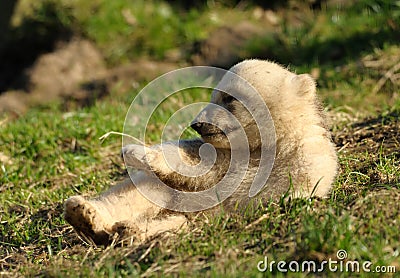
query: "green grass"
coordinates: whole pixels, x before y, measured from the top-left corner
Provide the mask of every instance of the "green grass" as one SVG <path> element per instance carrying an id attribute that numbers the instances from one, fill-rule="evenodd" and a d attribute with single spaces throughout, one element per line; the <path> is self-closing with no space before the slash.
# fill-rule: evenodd
<path id="1" fill-rule="evenodd" d="M 90 107 L 73 112 L 62 112 L 56 107 L 31 110 L 27 115 L 2 126 L 0 138 L 1 152 L 10 158 L 10 163 L 2 166 L 0 203 L 1 217 L 0 235 L 2 264 L 1 268 L 4 273 L 16 271 L 23 275 L 80 276 L 109 276 L 170 273 L 180 273 L 186 276 L 236 276 L 242 273 L 252 276 L 261 276 L 256 267 L 258 262 L 267 256 L 269 261 L 276 260 L 294 261 L 336 259 L 337 249 L 347 250 L 350 260 L 370 261 L 377 265 L 398 265 L 398 240 L 400 169 L 398 152 L 388 152 L 384 143 L 379 153 L 359 152 L 340 152 L 341 171 L 330 198 L 326 200 L 284 200 L 242 215 L 229 215 L 224 212 L 212 219 L 201 217 L 192 222 L 189 229 L 176 235 L 162 235 L 140 246 L 118 247 L 94 249 L 80 242 L 62 217 L 62 202 L 71 195 L 80 194 L 94 195 L 106 189 L 123 174 L 123 166 L 118 157 L 120 137 L 109 137 L 102 145 L 97 138 L 111 130 L 120 130 L 128 106 L 125 100 L 110 97 Z M 395 118 L 388 116 L 380 122 L 393 122 Z M 170 116 L 158 115 L 160 121 Z M 274 274 L 281 275 L 275 268 Z"/>
<path id="2" fill-rule="evenodd" d="M 341 249 L 347 250 L 348 260 L 371 261 L 374 265 L 393 265 L 400 272 L 399 238 L 400 170 L 399 142 L 391 137 L 399 128 L 400 102 L 398 98 L 398 85 L 389 80 L 374 94 L 375 85 L 389 69 L 399 62 L 400 51 L 393 39 L 398 29 L 390 36 L 387 19 L 398 20 L 398 10 L 384 6 L 398 2 L 364 1 L 363 5 L 337 11 L 343 21 L 331 22 L 333 10 L 321 11 L 317 16 L 320 24 L 316 25 L 306 22 L 299 30 L 289 26 L 280 33 L 287 51 L 273 53 L 278 61 L 291 63 L 291 68 L 300 73 L 318 69 L 320 93 L 334 119 L 334 137 L 339 149 L 340 170 L 330 197 L 326 199 L 281 200 L 239 215 L 222 212 L 211 219 L 202 215 L 191 221 L 188 229 L 177 234 L 164 234 L 140 245 L 102 248 L 93 248 L 80 241 L 62 216 L 62 205 L 65 199 L 75 194 L 94 195 L 108 188 L 124 175 L 124 166 L 119 156 L 121 137 L 111 136 L 101 143 L 99 137 L 110 131 L 122 131 L 125 115 L 136 92 L 132 91 L 122 97 L 111 95 L 86 108 L 79 108 L 74 111 L 63 111 L 60 104 L 32 109 L 25 115 L 14 120 L 4 117 L 0 121 L 0 276 L 54 276 L 58 277 L 91 276 L 195 276 L 262 277 L 271 273 L 259 273 L 256 264 L 266 256 L 269 261 L 295 261 L 314 260 L 319 263 L 330 258 L 336 261 L 336 252 Z M 249 11 L 228 10 L 222 7 L 215 11 L 178 11 L 164 2 L 137 1 L 135 8 L 127 1 L 98 1 L 76 1 L 76 6 L 64 6 L 71 17 L 63 15 L 61 10 L 59 16 L 68 28 L 76 28 L 94 41 L 105 53 L 111 64 L 117 64 L 142 55 L 160 58 L 170 49 L 206 36 L 208 31 L 219 24 L 207 20 L 212 12 L 218 12 L 222 18 L 234 13 L 236 18 L 244 17 Z M 149 143 L 158 141 L 161 128 L 172 113 L 184 103 L 208 99 L 208 91 L 195 90 L 189 95 L 181 95 L 161 105 L 151 122 Z M 336 48 L 338 44 L 344 47 L 344 56 L 337 60 L 321 61 L 315 58 L 326 52 L 325 47 Z M 137 27 L 130 26 L 121 15 L 122 10 L 130 11 L 137 20 Z M 377 41 L 371 37 L 362 42 L 346 41 L 367 32 L 372 32 Z M 259 51 L 258 41 L 249 46 L 249 56 Z M 365 61 L 380 61 L 380 66 L 368 66 Z M 365 44 L 363 48 L 351 49 L 351 43 Z M 322 275 L 334 277 L 338 274 L 325 271 Z M 161 25 L 173 28 L 162 33 Z M 353 277 L 355 273 L 340 273 L 345 277 Z M 153 19 L 147 26 L 144 22 L 149 16 Z M 288 273 L 292 276 L 304 277 L 301 273 Z M 276 47 L 277 41 L 271 41 L 271 47 Z M 282 276 L 275 268 L 273 275 Z M 162 42 L 154 38 L 167 37 Z M 294 55 L 306 49 L 300 57 Z M 366 277 L 366 272 L 357 276 Z"/>
<path id="3" fill-rule="evenodd" d="M 16 17 L 16 25 L 11 34 L 12 38 L 16 39 L 22 36 L 29 37 L 32 41 L 43 44 L 55 37 L 61 32 L 67 33 L 71 32 L 86 37 L 94 42 L 101 51 L 109 65 L 117 65 L 139 57 L 150 57 L 154 59 L 163 59 L 168 55 L 168 51 L 190 48 L 195 41 L 206 38 L 209 30 L 221 25 L 221 21 L 209 20 L 217 11 L 207 11 L 202 13 L 196 10 L 185 12 L 175 9 L 165 1 L 146 1 L 142 0 L 130 1 L 119 0 L 113 1 L 100 0 L 90 1 L 81 0 L 71 1 L 62 1 L 46 0 L 33 5 L 27 0 L 25 0 Z M 246 15 L 236 14 L 235 18 L 245 18 Z"/>

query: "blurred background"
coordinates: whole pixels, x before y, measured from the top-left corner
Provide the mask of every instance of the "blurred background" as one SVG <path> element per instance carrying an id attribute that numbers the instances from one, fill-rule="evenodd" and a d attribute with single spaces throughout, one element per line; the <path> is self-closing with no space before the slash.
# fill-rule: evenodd
<path id="1" fill-rule="evenodd" d="M 227 68 L 244 58 L 258 58 L 269 59 L 288 66 L 293 70 L 310 73 L 317 79 L 321 90 L 329 90 L 329 94 L 324 97 L 329 104 L 335 106 L 347 103 L 356 105 L 366 96 L 365 92 L 384 93 L 384 101 L 393 104 L 393 97 L 397 96 L 399 76 L 392 76 L 388 83 L 376 85 L 377 80 L 399 60 L 400 18 L 400 1 L 388 0 L 369 0 L 347 1 L 342 0 L 274 1 L 229 0 L 211 1 L 185 1 L 67 0 L 18 0 L 2 0 L 0 13 L 0 110 L 18 114 L 24 113 L 29 107 L 57 102 L 82 105 L 86 105 L 116 90 L 123 94 L 132 89 L 132 84 L 141 84 L 152 79 L 160 74 L 178 67 L 194 65 L 209 65 Z M 337 82 L 345 85 L 338 90 Z"/>

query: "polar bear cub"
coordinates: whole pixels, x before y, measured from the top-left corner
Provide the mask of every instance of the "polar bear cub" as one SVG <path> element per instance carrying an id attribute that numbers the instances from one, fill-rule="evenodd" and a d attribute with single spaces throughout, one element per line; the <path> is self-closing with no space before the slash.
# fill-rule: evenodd
<path id="1" fill-rule="evenodd" d="M 226 74 L 213 92 L 210 103 L 197 117 L 191 126 L 200 134 L 200 138 L 185 140 L 147 147 L 132 145 L 125 146 L 122 151 L 126 164 L 139 170 L 135 174 L 134 179 L 135 185 L 128 179 L 115 186 L 108 191 L 93 199 L 87 199 L 81 196 L 70 197 L 65 203 L 65 218 L 83 238 L 96 244 L 109 244 L 115 233 L 121 237 L 131 236 L 139 240 L 163 231 L 180 228 L 186 221 L 185 214 L 172 212 L 155 205 L 140 194 L 135 186 L 151 188 L 160 195 L 168 194 L 159 189 L 161 182 L 177 190 L 188 192 L 196 192 L 209 189 L 224 178 L 230 168 L 233 152 L 231 139 L 237 137 L 237 129 L 231 124 L 236 121 L 242 128 L 242 132 L 245 136 L 250 157 L 242 179 L 234 193 L 223 201 L 222 206 L 230 209 L 240 209 L 256 203 L 265 203 L 289 191 L 294 197 L 326 196 L 330 190 L 337 171 L 337 158 L 334 145 L 331 140 L 324 113 L 316 95 L 316 86 L 314 81 L 309 75 L 293 73 L 275 63 L 261 60 L 246 60 L 230 68 L 229 72 L 239 76 L 248 82 L 258 92 L 268 109 L 273 122 L 274 130 L 260 128 L 260 123 L 255 120 L 251 112 L 241 101 L 241 98 L 251 99 L 256 97 L 252 91 L 245 90 L 239 86 Z M 207 172 L 200 176 L 186 175 L 177 172 L 165 159 L 163 150 L 167 148 L 170 153 L 180 154 L 183 164 L 194 166 L 201 162 L 200 150 L 204 144 L 210 144 L 216 149 L 214 163 Z M 266 145 L 262 144 L 263 132 L 275 132 L 274 137 L 275 159 L 269 177 L 263 181 L 263 190 L 251 198 L 249 191 L 260 166 L 260 156 Z M 168 197 L 170 203 L 177 203 L 181 201 L 172 195 Z M 214 107 L 220 107 L 228 113 L 220 112 Z M 229 118 L 228 114 L 235 116 L 233 121 Z M 272 127 L 266 121 L 265 126 Z"/>

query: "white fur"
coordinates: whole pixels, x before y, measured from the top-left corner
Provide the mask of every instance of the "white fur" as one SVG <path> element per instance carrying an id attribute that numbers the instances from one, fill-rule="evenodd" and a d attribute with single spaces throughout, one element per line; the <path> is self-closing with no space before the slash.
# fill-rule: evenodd
<path id="1" fill-rule="evenodd" d="M 337 169 L 337 160 L 334 146 L 331 141 L 329 132 L 325 126 L 325 119 L 317 101 L 315 81 L 307 74 L 297 75 L 274 63 L 258 60 L 246 60 L 234 66 L 230 70 L 248 81 L 260 94 L 271 114 L 276 132 L 276 154 L 274 167 L 263 191 L 253 199 L 249 199 L 249 188 L 258 169 L 257 160 L 262 149 L 253 121 L 247 112 L 236 103 L 235 115 L 238 121 L 245 126 L 253 161 L 251 161 L 245 177 L 237 191 L 223 204 L 231 209 L 245 206 L 254 201 L 266 202 L 271 198 L 277 198 L 289 189 L 291 179 L 294 197 L 310 196 L 313 191 L 316 196 L 325 197 L 331 188 Z M 68 199 L 65 204 L 65 217 L 80 234 L 98 244 L 108 244 L 107 235 L 124 232 L 132 235 L 135 229 L 142 235 L 149 231 L 150 236 L 165 229 L 156 229 L 164 222 L 168 228 L 180 228 L 185 221 L 183 214 L 163 214 L 162 210 L 140 195 L 128 180 L 94 199 L 86 200 L 79 196 Z M 151 170 L 164 182 L 173 187 L 180 190 L 195 191 L 207 189 L 219 180 L 226 173 L 230 152 L 229 145 L 223 136 L 216 135 L 205 138 L 185 141 L 180 144 L 168 144 L 170 153 L 179 153 L 187 164 L 192 166 L 199 163 L 199 148 L 205 141 L 215 146 L 217 150 L 216 163 L 208 173 L 197 178 L 187 177 L 171 171 L 160 153 L 162 146 L 147 147 L 145 154 L 138 146 L 132 145 L 125 147 L 123 151 L 126 162 L 142 170 L 138 172 L 140 181 L 156 188 L 158 181 L 147 173 Z M 217 112 L 207 107 L 198 117 L 199 120 L 206 119 L 226 127 L 232 122 L 223 112 Z M 230 76 L 225 76 L 217 87 L 226 92 L 245 89 Z M 215 91 L 210 102 L 221 106 L 225 106 L 222 93 Z M 143 240 L 143 235 L 135 237 Z"/>

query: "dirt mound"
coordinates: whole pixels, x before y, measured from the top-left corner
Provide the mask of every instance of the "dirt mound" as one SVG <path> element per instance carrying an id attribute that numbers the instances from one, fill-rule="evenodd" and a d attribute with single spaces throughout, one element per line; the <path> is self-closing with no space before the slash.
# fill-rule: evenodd
<path id="1" fill-rule="evenodd" d="M 96 48 L 89 41 L 80 39 L 73 39 L 72 41 L 60 43 L 53 52 L 41 55 L 30 68 L 25 70 L 24 75 L 19 78 L 19 83 L 24 85 L 19 87 L 26 88 L 26 91 L 11 91 L 3 93 L 0 97 L 0 112 L 5 111 L 13 111 L 17 113 L 22 113 L 29 107 L 42 104 L 46 104 L 65 97 L 71 97 L 75 96 L 79 97 L 80 85 L 85 82 L 105 73 L 106 69 L 102 57 Z"/>
<path id="2" fill-rule="evenodd" d="M 194 48 L 195 53 L 192 57 L 192 62 L 196 65 L 210 65 L 224 68 L 228 68 L 240 60 L 243 59 L 241 51 L 248 41 L 263 33 L 263 28 L 246 21 L 245 21 L 233 26 L 226 26 L 219 28 L 210 34 L 207 39 L 198 43 Z"/>
<path id="3" fill-rule="evenodd" d="M 44 54 L 38 57 L 33 66 L 25 70 L 24 75 L 19 78 L 20 87 L 26 89 L 22 90 L 12 90 L 4 92 L 0 95 L 0 113 L 5 112 L 12 112 L 19 115 L 25 112 L 28 108 L 39 105 L 44 105 L 52 103 L 56 101 L 62 101 L 68 106 L 72 102 L 81 105 L 87 105 L 110 92 L 115 85 L 118 85 L 119 91 L 124 92 L 132 87 L 132 83 L 143 80 L 150 81 L 161 74 L 177 68 L 178 64 L 165 62 L 158 62 L 146 60 L 139 60 L 132 63 L 111 69 L 107 69 L 102 56 L 95 46 L 89 40 L 79 39 L 76 38 L 70 41 L 59 43 L 53 52 Z"/>
<path id="4" fill-rule="evenodd" d="M 27 72 L 30 78 L 28 90 L 32 92 L 38 99 L 46 98 L 49 100 L 65 95 L 70 95 L 81 83 L 95 78 L 105 72 L 105 66 L 101 55 L 93 45 L 88 40 L 74 40 L 61 46 L 52 53 L 43 55 L 38 59 L 33 67 Z"/>

